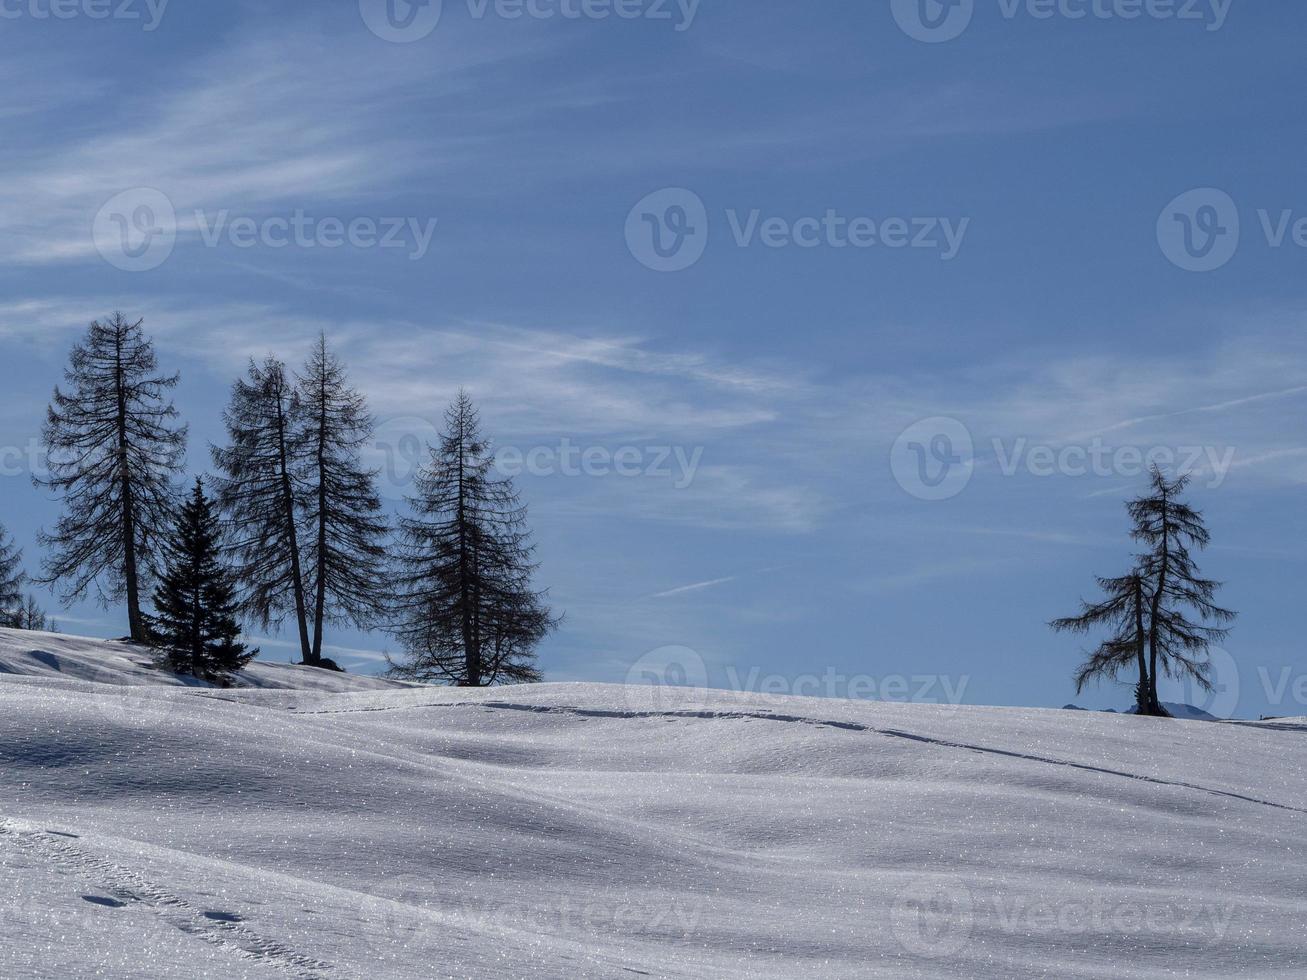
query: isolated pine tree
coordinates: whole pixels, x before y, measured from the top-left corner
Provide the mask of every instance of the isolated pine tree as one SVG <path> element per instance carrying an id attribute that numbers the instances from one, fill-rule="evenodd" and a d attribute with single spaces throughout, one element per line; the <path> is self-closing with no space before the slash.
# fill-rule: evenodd
<path id="1" fill-rule="evenodd" d="M 22 589 L 26 581 L 26 576 L 22 568 L 22 553 L 9 538 L 4 528 L 0 525 L 0 627 L 21 628 L 20 622 L 23 605 Z"/>
<path id="2" fill-rule="evenodd" d="M 167 548 L 167 563 L 154 597 L 155 613 L 150 622 L 153 641 L 164 653 L 173 671 L 215 681 L 243 668 L 257 654 L 241 643 L 233 578 L 221 560 L 221 525 L 198 478 L 191 496 L 181 509 Z"/>
<path id="3" fill-rule="evenodd" d="M 402 543 L 395 586 L 398 594 L 395 632 L 408 655 L 405 661 L 391 664 L 392 674 L 403 678 L 475 686 L 540 679 L 535 664 L 535 645 L 557 625 L 541 593 L 531 589 L 534 566 L 525 512 L 510 481 L 494 475 L 491 449 L 480 433 L 477 413 L 467 393 L 461 392 L 445 416 L 446 432 L 416 479 L 417 496 L 408 501 L 413 514 L 401 520 Z"/>
<path id="4" fill-rule="evenodd" d="M 160 554 L 160 536 L 170 525 L 174 504 L 174 478 L 181 470 L 186 440 L 186 427 L 177 423 L 177 412 L 167 397 L 179 377 L 158 375 L 154 347 L 141 331 L 141 320 L 131 324 L 116 312 L 108 322 L 93 321 L 84 340 L 74 346 L 65 376 L 68 392 L 56 388 L 44 428 L 44 439 L 49 452 L 49 476 L 34 481 L 64 497 L 64 512 L 53 533 L 42 533 L 39 540 L 52 551 L 44 563 L 43 583 L 60 585 L 65 601 L 82 597 L 93 584 L 103 604 L 126 599 L 131 638 L 140 643 L 148 638 L 139 596 L 157 571 Z"/>
<path id="5" fill-rule="evenodd" d="M 216 496 L 225 520 L 228 544 L 239 588 L 240 607 L 264 628 L 282 623 L 288 613 L 294 615 L 303 663 L 313 662 L 300 551 L 300 515 L 304 484 L 305 455 L 301 406 L 281 362 L 269 356 L 261 367 L 251 360 L 246 379 L 237 379 L 223 419 L 229 435 L 229 445 L 212 449 L 213 460 L 221 475 L 215 479 Z"/>
<path id="6" fill-rule="evenodd" d="M 1083 602 L 1080 615 L 1056 620 L 1050 624 L 1054 630 L 1061 632 L 1086 633 L 1098 627 L 1107 627 L 1109 634 L 1087 658 L 1075 675 L 1076 689 L 1079 694 L 1092 681 L 1105 678 L 1114 680 L 1133 665 L 1137 672 L 1135 691 L 1137 709 L 1140 714 L 1151 714 L 1150 675 L 1145 655 L 1147 632 L 1148 599 L 1143 578 L 1136 572 L 1116 578 L 1098 578 L 1098 584 L 1106 597 L 1096 603 Z"/>
<path id="7" fill-rule="evenodd" d="M 306 572 L 313 594 L 311 663 L 321 662 L 325 622 L 346 622 L 364 629 L 384 618 L 390 591 L 383 575 L 387 560 L 385 541 L 388 531 L 376 485 L 376 472 L 362 466 L 361 451 L 371 438 L 375 424 L 362 394 L 350 385 L 344 368 L 321 335 L 298 382 L 298 390 L 303 409 L 303 440 L 306 456 L 304 506 L 308 531 Z"/>
<path id="8" fill-rule="evenodd" d="M 1225 638 L 1230 631 L 1221 624 L 1231 623 L 1237 614 L 1215 604 L 1214 597 L 1221 583 L 1200 577 L 1190 548 L 1205 549 L 1211 539 L 1201 514 L 1180 499 L 1190 480 L 1186 475 L 1170 481 L 1156 465 L 1151 472 L 1151 493 L 1127 504 L 1134 527 L 1132 536 L 1148 549 L 1140 556 L 1139 573 L 1149 599 L 1148 636 L 1149 676 L 1149 708 L 1151 714 L 1166 714 L 1157 694 L 1159 668 L 1174 678 L 1191 677 L 1203 690 L 1212 691 L 1209 646 Z"/>

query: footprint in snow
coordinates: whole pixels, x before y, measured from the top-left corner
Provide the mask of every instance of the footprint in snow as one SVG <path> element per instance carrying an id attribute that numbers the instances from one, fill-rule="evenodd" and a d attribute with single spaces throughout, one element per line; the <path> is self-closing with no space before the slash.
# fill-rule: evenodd
<path id="1" fill-rule="evenodd" d="M 97 905 L 109 908 L 122 908 L 126 906 L 126 903 L 112 898 L 90 895 L 82 895 L 83 900 L 91 904 Z"/>
<path id="2" fill-rule="evenodd" d="M 202 914 L 209 920 L 218 922 L 237 923 L 243 921 L 242 917 L 237 914 L 217 911 L 206 911 Z"/>

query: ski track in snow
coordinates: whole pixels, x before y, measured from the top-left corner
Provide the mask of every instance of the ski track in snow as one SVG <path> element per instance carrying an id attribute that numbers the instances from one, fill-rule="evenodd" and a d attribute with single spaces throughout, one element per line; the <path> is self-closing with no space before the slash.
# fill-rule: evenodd
<path id="1" fill-rule="evenodd" d="M 490 701 L 461 701 L 346 709 L 290 710 L 293 715 L 326 715 L 443 708 L 473 707 L 543 714 L 565 714 L 580 717 L 627 719 L 674 718 L 716 720 L 761 720 L 781 723 L 802 724 L 907 740 L 935 746 L 1075 769 L 1088 772 L 1198 792 L 1272 808 L 1307 814 L 1307 809 L 1234 792 L 1071 761 L 985 746 L 930 737 L 894 729 L 884 729 L 858 723 L 763 712 L 696 710 L 642 711 L 622 711 L 551 705 L 532 705 Z M 1273 726 L 1284 730 L 1303 731 L 1301 726 Z M 1274 727 L 1263 725 L 1250 725 L 1246 727 Z"/>
<path id="2" fill-rule="evenodd" d="M 75 835 L 37 829 L 0 817 L 0 839 L 35 853 L 85 881 L 94 883 L 125 905 L 143 907 L 177 929 L 244 958 L 275 967 L 301 980 L 337 980 L 342 976 L 330 965 L 299 953 L 284 944 L 264 938 L 238 921 L 218 918 L 160 887 L 139 873 L 88 853 L 73 843 Z"/>

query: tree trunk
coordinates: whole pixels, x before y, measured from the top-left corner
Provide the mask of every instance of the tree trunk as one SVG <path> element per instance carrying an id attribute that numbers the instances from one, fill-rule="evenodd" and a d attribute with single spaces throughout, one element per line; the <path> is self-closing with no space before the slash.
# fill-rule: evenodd
<path id="1" fill-rule="evenodd" d="M 199 585 L 194 585 L 192 592 L 192 632 L 190 666 L 191 677 L 200 677 L 201 645 L 201 598 Z M 196 563 L 192 561 L 192 573 L 194 580 L 198 582 Z"/>
<path id="2" fill-rule="evenodd" d="M 124 574 L 130 637 L 133 642 L 144 643 L 148 638 L 140 608 L 139 575 L 136 548 L 135 505 L 130 474 L 127 423 L 127 407 L 122 358 L 122 333 L 118 330 L 115 334 L 115 365 L 117 444 L 122 515 L 122 529 L 124 552 Z"/>
<path id="3" fill-rule="evenodd" d="M 480 659 L 472 622 L 472 610 L 473 592 L 470 581 L 471 571 L 468 539 L 464 479 L 464 465 L 466 432 L 460 431 L 459 460 L 458 520 L 459 538 L 461 628 L 465 661 L 464 687 L 482 687 Z"/>
<path id="4" fill-rule="evenodd" d="M 278 447 L 283 500 L 292 568 L 292 583 L 303 662 L 307 664 L 315 664 L 308 633 L 303 583 L 295 521 L 294 497 L 290 481 L 286 446 L 285 415 L 279 402 L 278 415 Z"/>
<path id="5" fill-rule="evenodd" d="M 1162 527 L 1163 534 L 1162 547 L 1162 557 L 1150 611 L 1149 653 L 1150 659 L 1148 694 L 1148 714 L 1158 717 L 1169 717 L 1169 713 L 1162 707 L 1157 690 L 1157 677 L 1159 654 L 1159 640 L 1160 630 L 1159 621 L 1161 605 L 1169 573 L 1169 501 L 1164 495 L 1163 500 Z"/>
<path id="6" fill-rule="evenodd" d="M 325 364 L 320 366 L 319 374 L 320 380 L 317 456 L 316 460 L 318 485 L 317 572 L 312 653 L 312 663 L 317 664 L 321 659 L 325 608 L 326 574 L 327 522 L 326 507 L 327 501 L 325 469 L 326 411 L 326 379 Z"/>
<path id="7" fill-rule="evenodd" d="M 1152 705 L 1150 696 L 1151 686 L 1150 674 L 1145 656 L 1146 635 L 1144 625 L 1143 600 L 1143 586 L 1142 579 L 1135 575 L 1135 595 L 1134 599 L 1136 634 L 1136 649 L 1139 679 L 1136 689 L 1136 705 L 1138 714 L 1143 715 L 1150 714 Z"/>

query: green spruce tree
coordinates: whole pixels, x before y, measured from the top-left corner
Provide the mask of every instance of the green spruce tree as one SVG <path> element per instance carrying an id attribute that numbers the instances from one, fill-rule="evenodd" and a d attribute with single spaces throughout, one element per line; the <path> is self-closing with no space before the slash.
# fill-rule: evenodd
<path id="1" fill-rule="evenodd" d="M 168 542 L 165 568 L 154 596 L 156 613 L 151 622 L 154 643 L 162 650 L 172 670 L 208 680 L 222 680 L 245 666 L 258 653 L 240 642 L 241 631 L 236 615 L 237 602 L 232 574 L 220 559 L 220 524 L 198 478 L 191 496 L 179 511 L 172 539 Z"/>
<path id="2" fill-rule="evenodd" d="M 18 627 L 23 606 L 22 590 L 26 580 L 22 567 L 22 552 L 16 548 L 8 536 L 4 528 L 0 525 L 0 627 Z"/>

